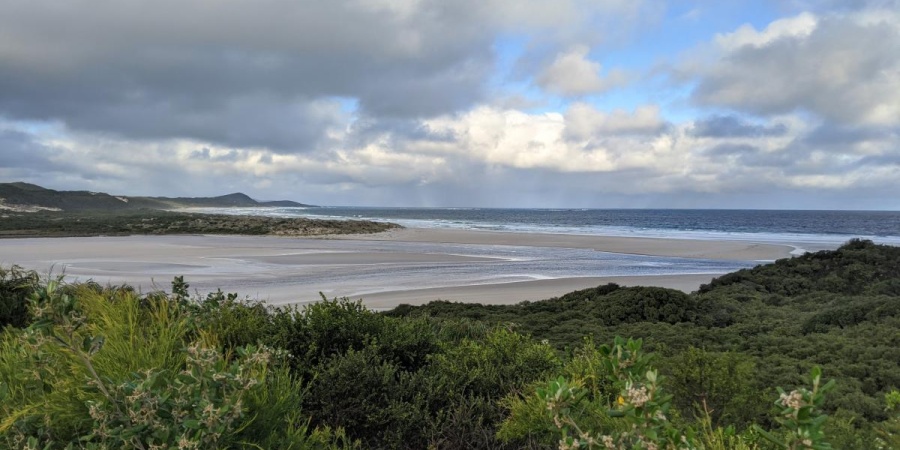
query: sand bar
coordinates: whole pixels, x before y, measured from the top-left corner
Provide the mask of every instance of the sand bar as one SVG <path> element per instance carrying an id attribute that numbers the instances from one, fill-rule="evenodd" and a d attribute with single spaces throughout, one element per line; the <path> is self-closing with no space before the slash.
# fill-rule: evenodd
<path id="1" fill-rule="evenodd" d="M 403 229 L 380 234 L 326 239 L 310 239 L 250 236 L 154 236 L 10 239 L 0 240 L 0 266 L 15 264 L 44 273 L 64 271 L 71 280 L 137 285 L 141 290 L 168 289 L 173 276 L 182 275 L 200 294 L 218 289 L 278 304 L 316 301 L 320 296 L 361 298 L 370 308 L 389 308 L 402 303 L 419 304 L 437 299 L 501 304 L 554 297 L 576 290 L 613 282 L 625 285 L 651 285 L 691 291 L 719 274 L 764 261 L 788 256 L 793 247 L 753 242 L 584 236 L 426 229 Z"/>

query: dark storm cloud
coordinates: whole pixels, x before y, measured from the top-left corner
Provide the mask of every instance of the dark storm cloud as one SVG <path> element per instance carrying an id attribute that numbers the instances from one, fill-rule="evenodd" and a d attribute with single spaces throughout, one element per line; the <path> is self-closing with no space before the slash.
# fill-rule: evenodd
<path id="1" fill-rule="evenodd" d="M 785 147 L 774 150 L 766 151 L 756 145 L 740 144 L 719 144 L 705 150 L 704 154 L 708 156 L 714 161 L 727 165 L 731 171 L 751 171 L 751 177 L 755 170 L 762 169 L 769 173 L 775 173 L 785 176 L 808 174 L 828 174 L 839 173 L 848 169 L 847 162 L 839 160 L 841 155 L 834 159 L 823 157 L 815 159 L 810 148 L 796 143 L 792 143 Z"/>
<path id="2" fill-rule="evenodd" d="M 9 169 L 26 169 L 53 170 L 59 168 L 59 164 L 52 161 L 52 157 L 58 155 L 60 151 L 33 141 L 33 137 L 26 133 L 14 130 L 0 130 L 0 168 Z"/>
<path id="3" fill-rule="evenodd" d="M 758 125 L 747 122 L 734 115 L 718 115 L 695 121 L 694 126 L 688 131 L 692 136 L 699 137 L 712 137 L 716 138 L 739 137 L 752 137 L 783 136 L 788 130 L 784 124 L 776 124 L 768 126 L 762 125 Z"/>
<path id="4" fill-rule="evenodd" d="M 435 115 L 464 108 L 483 97 L 482 83 L 492 63 L 489 29 L 468 2 L 385 2 L 369 1 L 297 2 L 281 0 L 206 2 L 194 0 L 186 1 L 128 2 L 76 0 L 63 2 L 37 1 L 0 4 L 0 113 L 14 120 L 60 120 L 73 129 L 108 132 L 130 138 L 146 139 L 184 137 L 237 146 L 267 146 L 283 152 L 305 152 L 320 146 L 323 132 L 340 120 L 340 111 L 327 102 L 332 96 L 357 98 L 360 111 L 373 116 L 408 117 Z"/>
<path id="5" fill-rule="evenodd" d="M 804 137 L 804 143 L 810 146 L 823 147 L 844 147 L 865 142 L 893 140 L 895 143 L 900 141 L 900 126 L 896 127 L 876 127 L 854 126 L 842 126 L 838 124 L 826 123 L 817 127 Z"/>
<path id="6" fill-rule="evenodd" d="M 787 181 L 796 176 L 839 176 L 870 173 L 877 170 L 900 165 L 900 147 L 896 147 L 899 140 L 896 134 L 892 135 L 871 127 L 843 127 L 824 125 L 789 141 L 782 146 L 766 148 L 759 146 L 765 143 L 764 138 L 751 144 L 719 143 L 703 150 L 702 153 L 712 161 L 730 167 L 731 172 L 742 172 L 752 177 L 760 169 L 769 174 L 778 174 Z M 862 150 L 857 151 L 857 147 L 866 143 Z"/>
<path id="7" fill-rule="evenodd" d="M 719 144 L 703 151 L 705 154 L 716 157 L 721 156 L 738 156 L 744 154 L 757 152 L 759 151 L 758 147 L 747 144 Z"/>
<path id="8" fill-rule="evenodd" d="M 208 107 L 182 103 L 178 100 L 162 101 L 148 100 L 144 102 L 103 102 L 96 99 L 84 98 L 79 101 L 85 106 L 55 110 L 53 117 L 63 119 L 71 129 L 110 132 L 132 139 L 164 139 L 176 137 L 203 140 L 231 146 L 246 147 L 262 146 L 286 153 L 310 151 L 327 139 L 322 132 L 339 124 L 339 116 L 336 105 L 297 102 L 293 104 L 279 102 L 273 98 L 253 99 L 232 98 L 220 104 Z M 54 105 L 49 105 L 47 111 L 52 109 Z M 35 104 L 29 108 L 38 109 Z"/>
<path id="9" fill-rule="evenodd" d="M 894 166 L 900 168 L 900 152 L 897 153 L 880 155 L 868 156 L 861 158 L 860 160 L 853 164 L 853 166 L 858 168 L 873 167 L 879 167 Z"/>
<path id="10" fill-rule="evenodd" d="M 226 151 L 226 152 L 214 155 L 209 148 L 204 147 L 204 148 L 194 151 L 190 154 L 190 158 L 196 160 L 218 162 L 237 162 L 240 158 L 240 154 L 234 150 Z"/>
<path id="11" fill-rule="evenodd" d="M 71 189 L 73 185 L 86 188 L 76 183 L 88 180 L 98 180 L 108 182 L 117 176 L 98 169 L 93 161 L 86 163 L 78 160 L 67 154 L 65 149 L 42 143 L 33 134 L 14 129 L 0 129 L 0 182 L 23 181 L 53 188 Z M 74 180 L 76 184 L 67 184 Z"/>
<path id="12" fill-rule="evenodd" d="M 351 130 L 346 137 L 346 145 L 360 147 L 387 136 L 392 140 L 409 142 L 419 140 L 433 142 L 454 142 L 459 137 L 446 130 L 434 130 L 420 120 L 407 119 L 362 117 L 355 121 Z"/>

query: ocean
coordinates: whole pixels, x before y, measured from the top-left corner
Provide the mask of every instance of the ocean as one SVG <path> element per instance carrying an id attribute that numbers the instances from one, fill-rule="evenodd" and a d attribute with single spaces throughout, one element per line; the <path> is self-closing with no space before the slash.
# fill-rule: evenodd
<path id="1" fill-rule="evenodd" d="M 286 217 L 301 217 L 331 219 L 353 219 L 387 221 L 414 228 L 442 228 L 515 232 L 528 232 L 637 237 L 664 237 L 669 238 L 747 240 L 760 242 L 833 247 L 853 238 L 869 239 L 879 243 L 900 245 L 900 211 L 813 211 L 751 210 L 613 209 L 510 209 L 488 208 L 387 208 L 365 207 L 316 207 L 312 208 L 269 208 L 203 209 L 208 212 Z"/>

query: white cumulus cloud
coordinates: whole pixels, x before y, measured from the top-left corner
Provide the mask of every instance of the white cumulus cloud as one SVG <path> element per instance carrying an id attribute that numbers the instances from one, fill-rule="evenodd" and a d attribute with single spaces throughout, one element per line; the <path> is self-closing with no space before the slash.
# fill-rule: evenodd
<path id="1" fill-rule="evenodd" d="M 883 10 L 859 12 L 845 15 L 833 14 L 817 17 L 807 14 L 774 22 L 761 32 L 745 26 L 733 33 L 717 37 L 721 55 L 711 62 L 688 69 L 698 81 L 692 97 L 700 105 L 726 107 L 753 114 L 772 115 L 799 111 L 812 113 L 826 120 L 839 124 L 878 126 L 900 126 L 900 12 Z"/>
<path id="2" fill-rule="evenodd" d="M 611 70 L 605 77 L 601 76 L 602 67 L 600 63 L 588 59 L 589 47 L 581 45 L 560 53 L 556 57 L 537 77 L 538 84 L 544 89 L 554 93 L 566 96 L 576 96 L 601 93 L 607 90 L 627 84 L 627 76 L 622 70 Z"/>

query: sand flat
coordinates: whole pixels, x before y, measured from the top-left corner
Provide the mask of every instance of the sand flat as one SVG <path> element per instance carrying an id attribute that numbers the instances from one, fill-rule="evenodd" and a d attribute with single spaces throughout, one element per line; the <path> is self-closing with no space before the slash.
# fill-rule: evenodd
<path id="1" fill-rule="evenodd" d="M 376 309 L 391 309 L 400 304 L 420 305 L 437 300 L 445 300 L 471 303 L 494 304 L 516 304 L 523 301 L 538 301 L 560 296 L 573 291 L 591 288 L 610 283 L 614 283 L 624 286 L 652 286 L 665 287 L 690 292 L 697 290 L 702 284 L 709 283 L 715 275 L 677 275 L 673 276 L 632 276 L 567 278 L 525 281 L 508 283 L 475 285 L 446 288 L 435 288 L 388 292 L 360 295 L 368 307 Z"/>
<path id="2" fill-rule="evenodd" d="M 666 256 L 689 258 L 770 261 L 791 256 L 792 246 L 744 241 L 673 239 L 655 238 L 559 234 L 504 232 L 446 229 L 407 228 L 388 231 L 372 235 L 349 235 L 327 236 L 326 239 L 348 239 L 371 240 L 492 245 L 517 245 L 537 247 L 559 247 L 593 249 L 599 251 L 641 255 Z"/>
<path id="3" fill-rule="evenodd" d="M 269 264 L 298 265 L 337 265 L 394 263 L 400 262 L 407 263 L 471 262 L 479 262 L 496 260 L 496 258 L 479 257 L 448 254 L 422 253 L 376 252 L 358 252 L 348 251 L 346 252 L 322 252 L 251 257 L 247 257 L 243 259 L 254 260 Z"/>
<path id="4" fill-rule="evenodd" d="M 718 275 L 760 261 L 788 257 L 793 247 L 753 242 L 587 236 L 424 229 L 402 229 L 374 235 L 342 237 L 328 239 L 255 236 L 205 236 L 201 235 L 8 239 L 0 240 L 0 266 L 15 264 L 44 273 L 63 273 L 71 280 L 93 280 L 102 283 L 135 285 L 144 291 L 168 287 L 173 277 L 182 275 L 200 295 L 218 288 L 275 304 L 302 303 L 319 300 L 320 296 L 361 298 L 371 308 L 389 308 L 402 303 L 421 304 L 435 299 L 503 304 L 557 297 L 573 290 L 609 283 L 670 287 L 690 292 Z"/>

